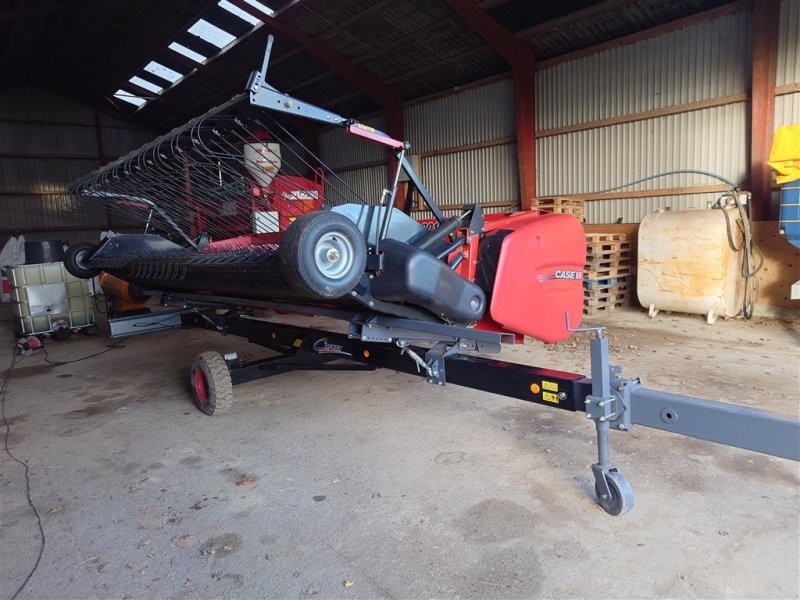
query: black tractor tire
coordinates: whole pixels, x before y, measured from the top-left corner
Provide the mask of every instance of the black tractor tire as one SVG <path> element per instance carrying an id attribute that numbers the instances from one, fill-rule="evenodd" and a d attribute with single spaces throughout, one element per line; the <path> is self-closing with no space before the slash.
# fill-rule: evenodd
<path id="1" fill-rule="evenodd" d="M 190 382 L 192 397 L 199 410 L 210 416 L 223 414 L 230 409 L 234 401 L 233 387 L 228 366 L 223 357 L 218 352 L 209 351 L 198 354 L 195 358 L 191 367 Z"/>
<path id="2" fill-rule="evenodd" d="M 305 214 L 294 221 L 287 229 L 280 246 L 280 258 L 283 275 L 292 288 L 304 297 L 319 299 L 335 299 L 350 293 L 363 275 L 367 257 L 367 246 L 363 235 L 356 225 L 345 216 L 329 211 L 320 211 Z"/>
<path id="3" fill-rule="evenodd" d="M 67 271 L 74 276 L 80 279 L 90 279 L 100 274 L 102 269 L 93 268 L 88 265 L 88 261 L 94 254 L 98 248 L 95 244 L 86 242 L 70 245 L 65 252 L 64 261 L 64 265 Z"/>

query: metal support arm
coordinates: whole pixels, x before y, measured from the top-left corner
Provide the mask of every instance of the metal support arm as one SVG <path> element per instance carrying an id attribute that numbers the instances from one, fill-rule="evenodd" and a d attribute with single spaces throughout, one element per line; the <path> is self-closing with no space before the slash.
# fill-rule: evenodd
<path id="1" fill-rule="evenodd" d="M 635 424 L 784 458 L 800 461 L 800 425 L 795 421 L 789 420 L 763 410 L 727 403 L 713 401 L 639 387 L 631 392 L 631 420 Z"/>
<path id="2" fill-rule="evenodd" d="M 264 109 L 276 111 L 323 123 L 345 127 L 348 133 L 373 141 L 393 149 L 398 153 L 398 165 L 397 174 L 394 179 L 394 188 L 391 192 L 391 206 L 393 206 L 398 177 L 401 169 L 406 172 L 410 181 L 420 194 L 429 210 L 433 213 L 438 222 L 442 222 L 446 219 L 416 172 L 405 154 L 411 147 L 407 141 L 396 140 L 384 132 L 362 124 L 310 103 L 302 101 L 290 95 L 283 93 L 266 83 L 266 75 L 274 37 L 269 35 L 261 70 L 252 72 L 247 84 L 250 104 Z"/>

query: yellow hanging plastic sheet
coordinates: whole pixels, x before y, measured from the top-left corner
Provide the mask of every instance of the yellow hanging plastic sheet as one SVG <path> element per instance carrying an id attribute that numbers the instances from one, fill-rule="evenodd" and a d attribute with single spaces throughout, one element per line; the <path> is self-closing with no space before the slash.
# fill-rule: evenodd
<path id="1" fill-rule="evenodd" d="M 800 125 L 791 125 L 779 128 L 775 133 L 769 159 L 767 163 L 776 173 L 776 180 L 779 185 L 800 179 Z"/>

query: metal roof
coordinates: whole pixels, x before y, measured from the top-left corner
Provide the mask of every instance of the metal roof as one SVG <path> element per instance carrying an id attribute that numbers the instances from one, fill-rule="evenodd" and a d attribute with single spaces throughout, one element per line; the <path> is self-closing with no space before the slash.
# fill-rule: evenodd
<path id="1" fill-rule="evenodd" d="M 243 90 L 250 71 L 259 65 L 271 23 L 256 27 L 219 6 L 217 0 L 6 0 L 0 13 L 0 87 L 32 85 L 60 94 L 152 130 L 163 130 L 183 122 Z M 396 88 L 403 100 L 411 100 L 508 71 L 508 64 L 442 0 L 264 0 L 282 26 L 347 60 L 376 81 Z M 478 5 L 500 24 L 532 44 L 538 60 L 551 58 L 725 4 L 731 0 L 561 0 L 557 2 L 532 2 L 528 0 L 478 0 Z M 268 80 L 278 88 L 350 116 L 378 109 L 380 105 L 286 35 L 276 34 Z M 112 96 L 119 89 L 131 89 L 130 78 L 139 75 L 150 81 L 154 80 L 142 70 L 151 60 L 186 76 L 173 86 L 159 80 L 160 95 L 136 87 L 133 92 L 152 99 L 139 109 Z M 218 56 L 219 48 L 186 31 L 200 17 L 239 39 Z M 203 66 L 166 48 L 173 41 L 211 59 Z"/>

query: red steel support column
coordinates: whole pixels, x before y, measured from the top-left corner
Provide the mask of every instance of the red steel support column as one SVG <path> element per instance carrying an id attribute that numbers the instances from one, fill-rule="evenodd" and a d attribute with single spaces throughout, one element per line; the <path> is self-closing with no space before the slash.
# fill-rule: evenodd
<path id="1" fill-rule="evenodd" d="M 774 123 L 775 94 L 780 6 L 780 0 L 755 0 L 753 5 L 752 20 L 752 66 L 750 123 L 751 129 L 750 173 L 752 199 L 752 215 L 755 220 L 766 220 L 770 218 L 771 188 L 771 177 L 769 168 L 766 163 L 772 142 Z"/>
<path id="2" fill-rule="evenodd" d="M 535 77 L 534 61 L 532 59 L 519 61 L 512 66 L 513 76 L 518 173 L 521 205 L 521 210 L 530 210 L 536 195 L 536 185 L 535 108 Z"/>
<path id="3" fill-rule="evenodd" d="M 519 184 L 521 205 L 523 211 L 529 209 L 536 194 L 534 92 L 535 88 L 534 71 L 535 59 L 532 47 L 499 24 L 472 0 L 445 0 L 452 10 L 496 52 L 512 66 L 514 89 Z"/>

